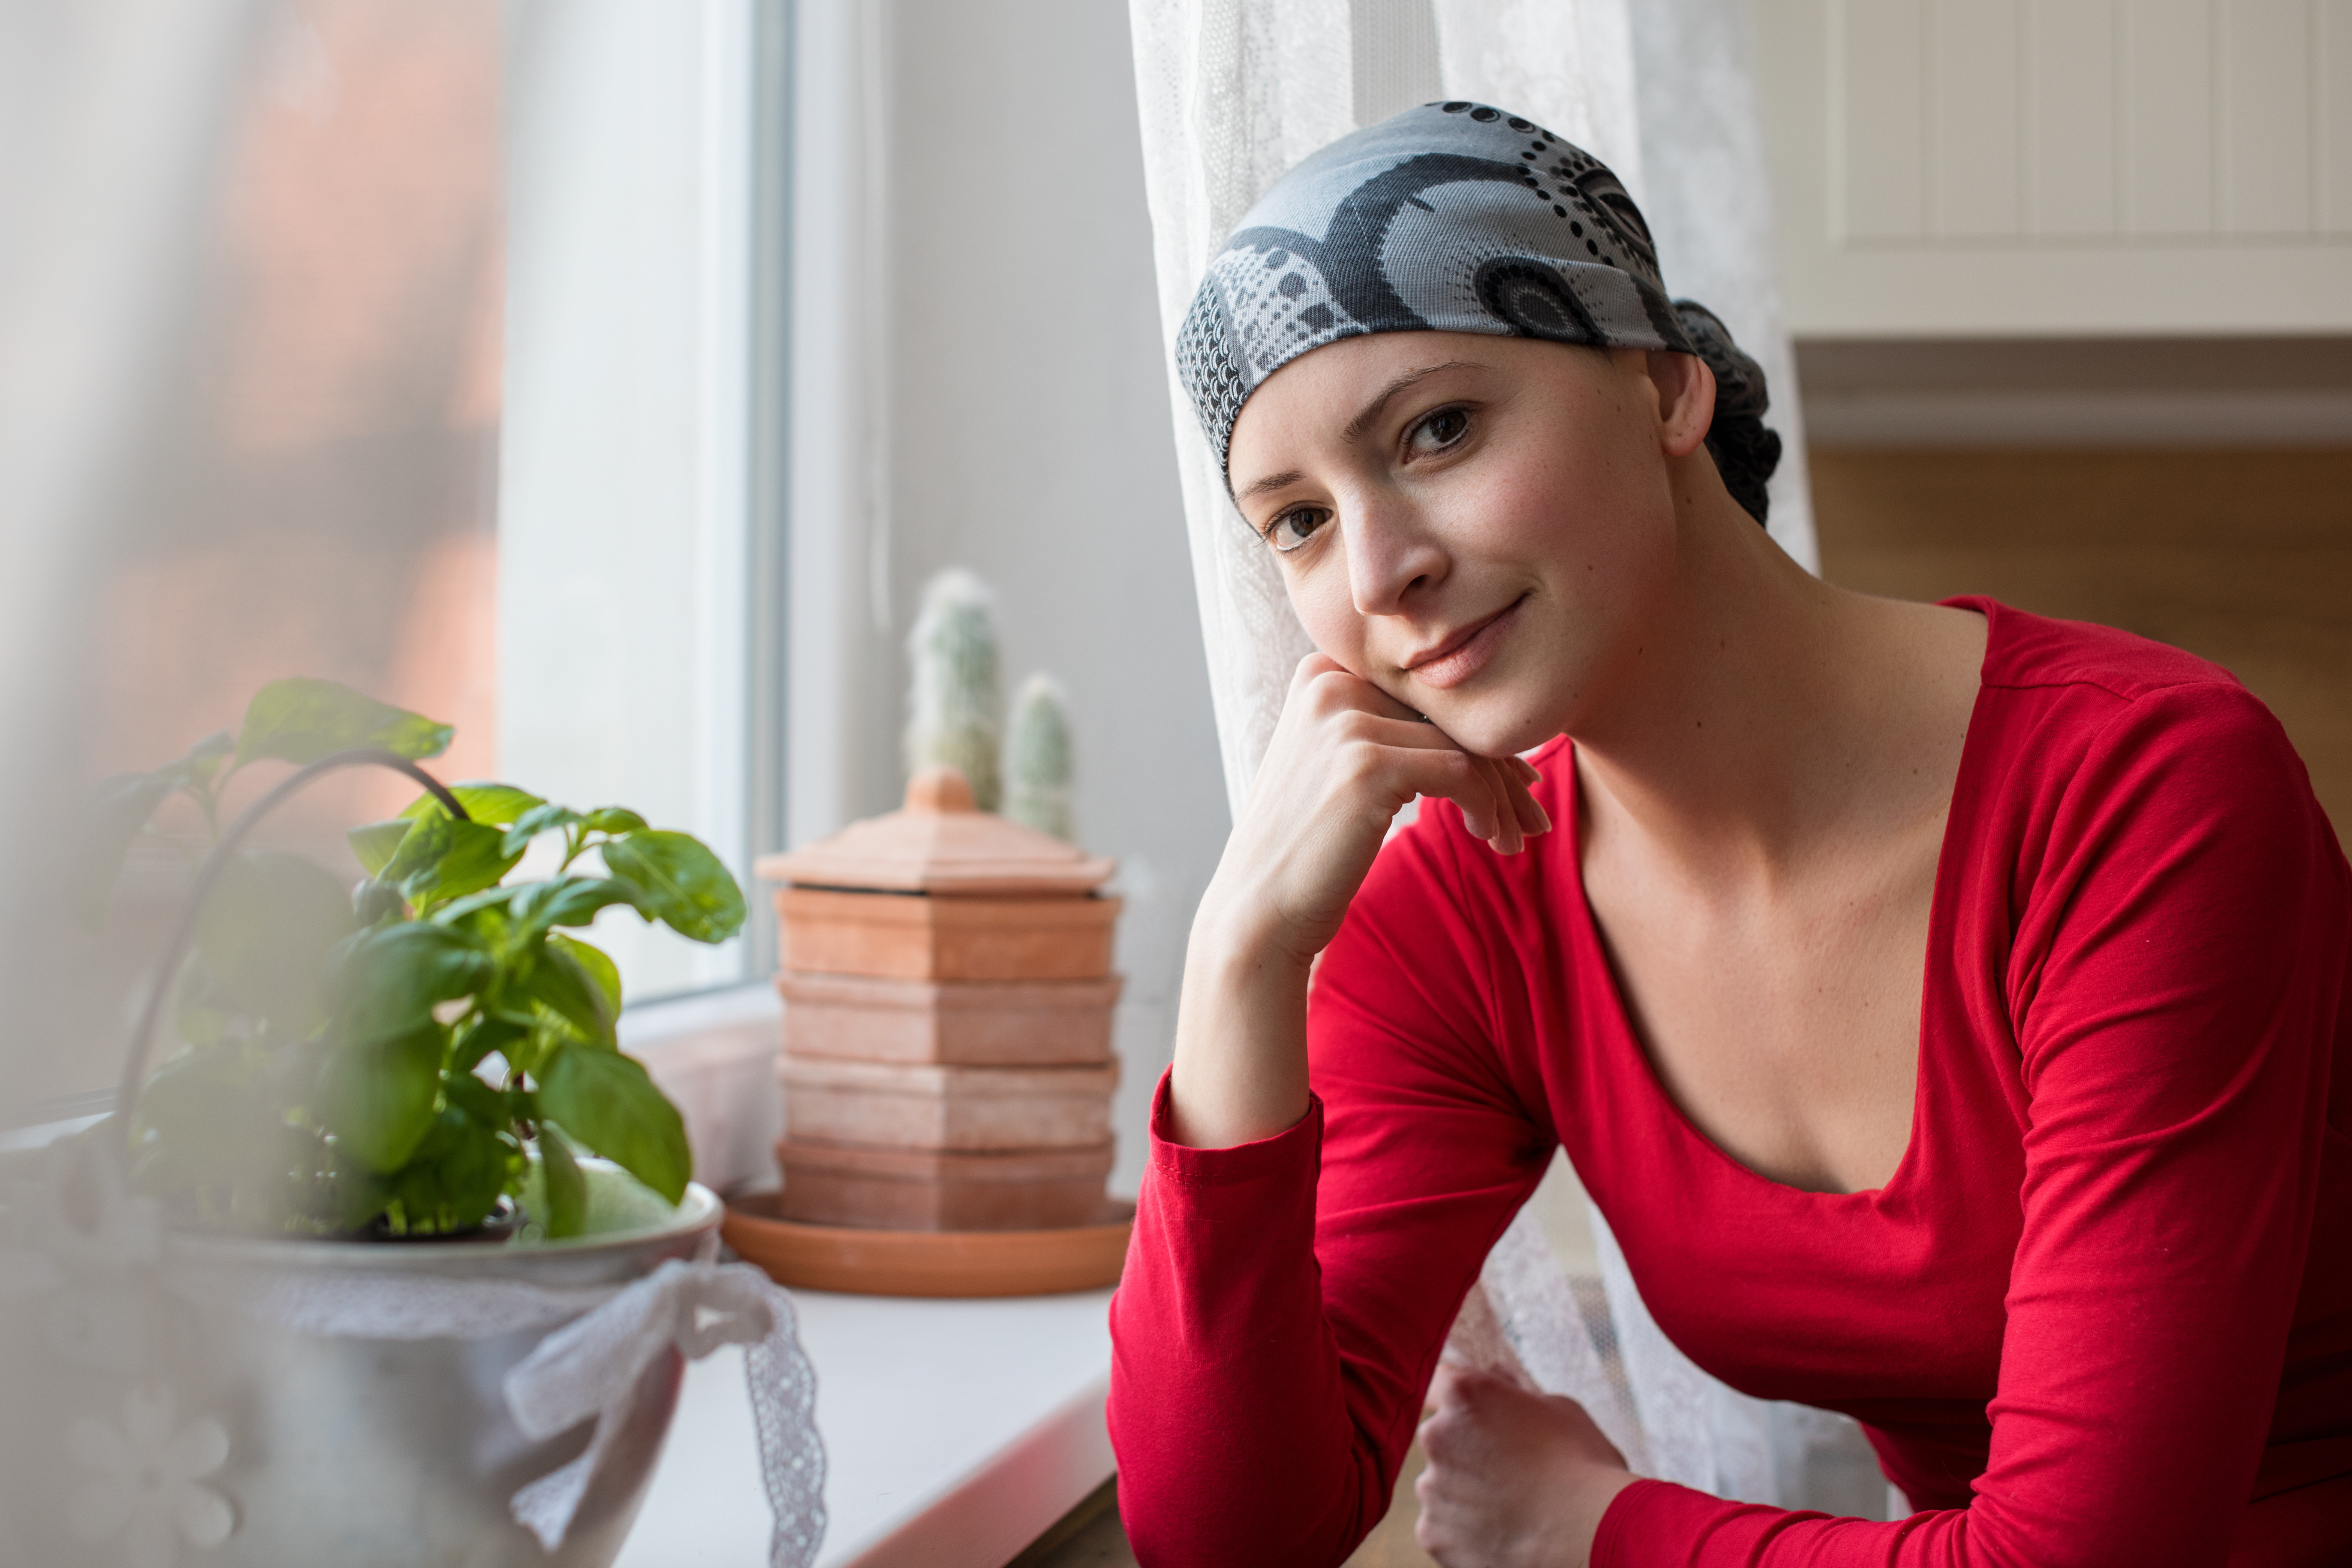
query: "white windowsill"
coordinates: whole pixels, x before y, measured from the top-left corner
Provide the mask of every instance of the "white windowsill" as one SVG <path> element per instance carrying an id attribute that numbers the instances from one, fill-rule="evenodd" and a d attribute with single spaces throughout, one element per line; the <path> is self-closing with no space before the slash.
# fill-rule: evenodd
<path id="1" fill-rule="evenodd" d="M 999 1568 L 1109 1477 L 1114 1468 L 1104 1417 L 1109 1361 L 1106 1290 L 1061 1296 L 972 1301 L 913 1300 L 795 1291 L 803 1339 L 818 1373 L 817 1424 L 826 1449 L 828 1526 L 817 1568 Z M 768 1562 L 769 1520 L 739 1349 L 728 1348 L 688 1368 L 676 1419 L 648 1496 L 615 1568 L 760 1568 Z"/>

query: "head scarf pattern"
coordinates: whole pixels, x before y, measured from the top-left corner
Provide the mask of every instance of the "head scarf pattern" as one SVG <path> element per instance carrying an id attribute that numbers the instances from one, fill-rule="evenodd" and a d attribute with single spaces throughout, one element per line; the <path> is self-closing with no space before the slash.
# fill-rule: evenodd
<path id="1" fill-rule="evenodd" d="M 1223 467 L 1242 405 L 1275 371 L 1305 353 L 1346 337 L 1388 331 L 1436 330 L 1703 353 L 1725 384 L 1728 371 L 1763 404 L 1761 374 L 1706 312 L 1697 336 L 1665 292 L 1649 229 L 1626 189 L 1600 160 L 1527 120 L 1487 106 L 1457 100 L 1414 107 L 1326 146 L 1290 170 L 1255 205 L 1210 266 L 1177 340 L 1178 374 Z"/>

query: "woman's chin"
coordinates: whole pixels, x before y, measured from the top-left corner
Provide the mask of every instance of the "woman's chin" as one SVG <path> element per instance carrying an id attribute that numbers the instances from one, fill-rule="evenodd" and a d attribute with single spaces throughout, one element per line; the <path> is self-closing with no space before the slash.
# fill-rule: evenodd
<path id="1" fill-rule="evenodd" d="M 1497 700 L 1447 704 L 1448 710 L 1427 715 L 1458 745 L 1476 755 L 1498 757 L 1520 753 L 1545 744 L 1561 731 L 1559 726 L 1547 722 L 1496 693 Z"/>

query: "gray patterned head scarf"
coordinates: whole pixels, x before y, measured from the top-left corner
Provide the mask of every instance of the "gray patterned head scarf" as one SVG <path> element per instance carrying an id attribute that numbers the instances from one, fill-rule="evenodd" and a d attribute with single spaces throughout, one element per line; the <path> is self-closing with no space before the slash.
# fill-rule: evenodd
<path id="1" fill-rule="evenodd" d="M 1525 119 L 1462 100 L 1414 107 L 1329 144 L 1288 171 L 1253 207 L 1210 266 L 1178 338 L 1178 373 L 1223 467 L 1241 405 L 1276 370 L 1299 355 L 1346 336 L 1431 330 L 1537 338 L 1570 344 L 1672 350 L 1703 355 L 1717 374 L 1717 419 L 1707 441 L 1736 500 L 1761 520 L 1763 482 L 1779 453 L 1778 438 L 1759 423 L 1766 401 L 1762 374 L 1712 315 L 1689 302 L 1669 303 L 1646 223 L 1621 182 L 1596 158 Z M 1761 458 L 1762 472 L 1743 484 L 1742 477 Z"/>

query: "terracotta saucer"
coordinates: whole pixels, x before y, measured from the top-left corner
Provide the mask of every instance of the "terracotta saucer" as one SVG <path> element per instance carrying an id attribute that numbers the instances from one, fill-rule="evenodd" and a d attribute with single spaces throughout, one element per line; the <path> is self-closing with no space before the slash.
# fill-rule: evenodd
<path id="1" fill-rule="evenodd" d="M 950 1298 L 1001 1297 L 1069 1292 L 1115 1286 L 1120 1276 L 1132 1223 L 1133 1205 L 1107 1200 L 1105 1220 L 1096 1225 L 1047 1230 L 933 1232 L 866 1229 L 795 1222 L 776 1217 L 774 1194 L 751 1195 L 729 1202 L 721 1236 L 737 1253 L 788 1287 L 874 1295 Z"/>

